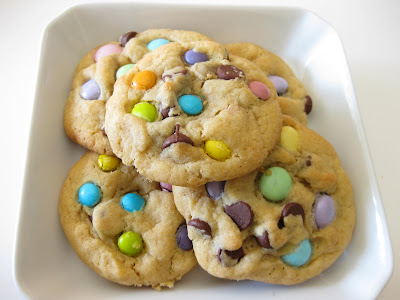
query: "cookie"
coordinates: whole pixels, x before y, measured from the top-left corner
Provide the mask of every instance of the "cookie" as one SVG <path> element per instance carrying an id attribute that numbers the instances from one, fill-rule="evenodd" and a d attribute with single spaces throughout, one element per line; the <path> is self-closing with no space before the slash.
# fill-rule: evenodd
<path id="1" fill-rule="evenodd" d="M 224 182 L 214 182 L 198 188 L 173 187 L 174 198 L 178 209 L 187 221 L 189 237 L 192 241 L 196 257 L 201 267 L 214 276 L 237 280 L 249 279 L 268 283 L 290 285 L 300 283 L 317 275 L 330 266 L 340 255 L 350 242 L 355 222 L 355 214 L 351 184 L 333 147 L 324 138 L 288 116 L 283 116 L 284 124 L 279 144 L 264 162 L 261 169 L 240 178 Z"/>
<path id="2" fill-rule="evenodd" d="M 267 50 L 257 45 L 250 43 L 234 43 L 224 45 L 230 54 L 238 55 L 247 59 L 255 63 L 259 68 L 263 70 L 275 86 L 279 96 L 279 102 L 283 113 L 292 117 L 301 123 L 305 125 L 307 124 L 307 115 L 311 112 L 313 103 L 311 98 L 303 85 L 297 78 L 294 73 L 286 62 L 278 56 Z"/>
<path id="3" fill-rule="evenodd" d="M 178 42 L 184 42 L 200 40 L 210 40 L 209 38 L 199 33 L 191 31 L 164 29 L 152 29 L 137 34 L 136 32 L 128 32 L 121 37 L 119 42 L 112 42 L 95 48 L 85 55 L 76 68 L 71 91 L 64 110 L 64 127 L 67 135 L 74 141 L 86 148 L 99 153 L 111 155 L 113 153 L 107 137 L 104 132 L 105 103 L 113 93 L 113 87 L 116 79 L 126 72 L 140 59 L 147 53 L 159 46 L 169 41 Z"/>
<path id="4" fill-rule="evenodd" d="M 224 47 L 214 42 L 203 41 L 188 43 L 171 43 L 157 49 L 145 56 L 126 74 L 116 81 L 113 95 L 107 103 L 106 120 L 106 131 L 115 154 L 127 165 L 134 165 L 142 175 L 152 180 L 183 186 L 199 186 L 209 181 L 227 180 L 249 173 L 259 166 L 278 141 L 282 125 L 281 114 L 276 92 L 272 82 L 251 62 L 243 58 L 232 55 L 228 58 Z"/>
<path id="5" fill-rule="evenodd" d="M 89 151 L 71 169 L 61 191 L 59 206 L 59 215 L 63 229 L 71 245 L 81 260 L 103 277 L 123 285 L 148 286 L 158 289 L 162 287 L 173 287 L 175 281 L 179 279 L 197 264 L 193 252 L 191 243 L 187 236 L 187 229 L 183 218 L 176 209 L 171 193 L 162 191 L 158 183 L 149 181 L 137 173 L 135 169 L 124 165 L 115 157 L 97 154 Z"/>

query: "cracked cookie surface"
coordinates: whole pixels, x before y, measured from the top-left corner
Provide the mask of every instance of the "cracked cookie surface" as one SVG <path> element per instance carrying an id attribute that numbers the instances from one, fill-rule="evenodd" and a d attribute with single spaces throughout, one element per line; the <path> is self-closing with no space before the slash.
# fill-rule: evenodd
<path id="1" fill-rule="evenodd" d="M 228 56 L 224 47 L 214 42 L 201 41 L 189 43 L 170 43 L 155 50 L 144 57 L 126 74 L 116 81 L 113 95 L 107 103 L 106 120 L 106 131 L 115 154 L 127 165 L 134 165 L 141 174 L 152 180 L 183 186 L 198 186 L 209 181 L 232 179 L 252 171 L 262 162 L 278 141 L 282 123 L 281 114 L 276 92 L 272 83 L 252 62 L 234 55 Z"/>
<path id="2" fill-rule="evenodd" d="M 340 255 L 350 242 L 355 222 L 355 214 L 351 184 L 333 147 L 324 138 L 288 116 L 284 116 L 282 134 L 278 145 L 263 163 L 263 167 L 243 177 L 224 182 L 214 182 L 198 188 L 189 188 L 173 186 L 174 199 L 178 209 L 187 221 L 189 237 L 192 241 L 196 257 L 201 267 L 214 276 L 228 279 L 239 280 L 249 279 L 268 283 L 289 285 L 300 283 L 317 275 L 330 266 Z"/>
<path id="3" fill-rule="evenodd" d="M 73 79 L 71 90 L 65 106 L 64 115 L 64 126 L 66 134 L 74 141 L 86 148 L 96 152 L 111 155 L 112 150 L 107 137 L 104 132 L 105 105 L 107 101 L 113 93 L 113 89 L 116 78 L 120 76 L 145 55 L 152 51 L 147 46 L 154 41 L 173 42 L 185 42 L 201 40 L 211 40 L 207 37 L 199 33 L 191 31 L 166 29 L 150 29 L 140 33 L 132 32 L 128 32 L 121 37 L 119 42 L 112 42 L 99 46 L 92 50 L 83 57 L 76 68 Z M 153 48 L 161 44 L 156 44 Z"/>
<path id="4" fill-rule="evenodd" d="M 87 152 L 71 169 L 61 191 L 59 206 L 60 220 L 65 233 L 71 245 L 81 260 L 106 279 L 125 285 L 148 286 L 158 289 L 162 287 L 173 287 L 175 282 L 197 265 L 190 242 L 185 235 L 186 226 L 183 218 L 176 209 L 171 193 L 162 191 L 158 183 L 149 181 L 138 173 L 134 168 L 124 165 L 115 157 L 100 156 L 93 152 Z"/>

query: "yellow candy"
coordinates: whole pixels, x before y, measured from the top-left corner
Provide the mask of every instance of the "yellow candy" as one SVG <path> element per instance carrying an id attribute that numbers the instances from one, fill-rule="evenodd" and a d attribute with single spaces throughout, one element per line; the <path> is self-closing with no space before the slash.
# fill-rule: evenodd
<path id="1" fill-rule="evenodd" d="M 298 133 L 293 127 L 289 126 L 283 126 L 282 129 L 279 142 L 279 146 L 289 151 L 296 151 L 298 150 L 299 142 L 299 137 Z"/>
<path id="2" fill-rule="evenodd" d="M 227 159 L 231 154 L 231 150 L 229 148 L 224 142 L 220 141 L 212 140 L 210 140 L 205 142 L 205 152 L 212 158 L 216 160 L 223 161 Z"/>
<path id="3" fill-rule="evenodd" d="M 102 171 L 106 172 L 110 172 L 116 170 L 120 162 L 120 159 L 116 157 L 102 154 L 98 158 L 98 165 Z"/>
<path id="4" fill-rule="evenodd" d="M 157 80 L 157 75 L 153 72 L 149 70 L 145 70 L 145 71 L 140 72 L 135 75 L 132 80 L 132 84 L 134 88 L 142 90 L 147 90 L 151 88 L 156 84 Z"/>

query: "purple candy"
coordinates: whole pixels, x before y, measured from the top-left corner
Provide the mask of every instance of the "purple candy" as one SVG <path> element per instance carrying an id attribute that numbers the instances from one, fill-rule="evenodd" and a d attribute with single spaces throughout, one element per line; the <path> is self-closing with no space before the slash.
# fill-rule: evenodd
<path id="1" fill-rule="evenodd" d="M 275 87 L 276 90 L 278 95 L 280 95 L 284 94 L 287 90 L 288 86 L 288 82 L 283 78 L 279 76 L 273 75 L 268 76 L 268 77 Z"/>
<path id="2" fill-rule="evenodd" d="M 172 185 L 167 183 L 160 182 L 160 184 L 162 191 L 171 192 L 172 192 Z"/>
<path id="3" fill-rule="evenodd" d="M 319 229 L 323 229 L 331 223 L 335 217 L 335 210 L 334 199 L 328 195 L 322 194 L 320 194 L 316 196 L 315 208 L 314 207 L 315 214 L 315 218 L 317 226 Z"/>
<path id="4" fill-rule="evenodd" d="M 84 83 L 81 87 L 81 97 L 86 100 L 96 100 L 100 97 L 101 91 L 101 90 L 98 84 L 95 80 L 91 79 L 90 80 Z"/>
<path id="5" fill-rule="evenodd" d="M 196 63 L 207 61 L 208 61 L 208 58 L 206 54 L 204 53 L 196 52 L 193 50 L 188 50 L 184 55 L 184 57 L 187 63 L 191 65 L 193 65 Z"/>

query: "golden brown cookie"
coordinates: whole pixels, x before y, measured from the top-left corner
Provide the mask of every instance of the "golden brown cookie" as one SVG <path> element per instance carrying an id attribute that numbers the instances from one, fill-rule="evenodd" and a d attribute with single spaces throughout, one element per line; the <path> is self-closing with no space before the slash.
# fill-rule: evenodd
<path id="1" fill-rule="evenodd" d="M 158 289 L 162 287 L 173 287 L 175 282 L 194 267 L 196 263 L 190 241 L 187 237 L 187 231 L 183 217 L 176 210 L 171 193 L 162 191 L 158 183 L 149 181 L 137 173 L 135 169 L 122 164 L 118 158 L 87 152 L 71 169 L 61 191 L 59 206 L 60 220 L 65 233 L 71 245 L 81 260 L 103 277 L 109 280 L 125 285 L 148 286 Z"/>
<path id="2" fill-rule="evenodd" d="M 192 241 L 196 257 L 201 267 L 214 276 L 237 280 L 249 279 L 268 283 L 289 285 L 300 283 L 319 274 L 333 263 L 345 249 L 351 240 L 355 219 L 352 186 L 333 147 L 323 138 L 313 131 L 288 116 L 284 116 L 284 124 L 279 144 L 264 162 L 262 168 L 243 177 L 224 182 L 214 182 L 198 188 L 173 187 L 174 198 L 178 209 L 187 221 L 189 237 Z"/>

